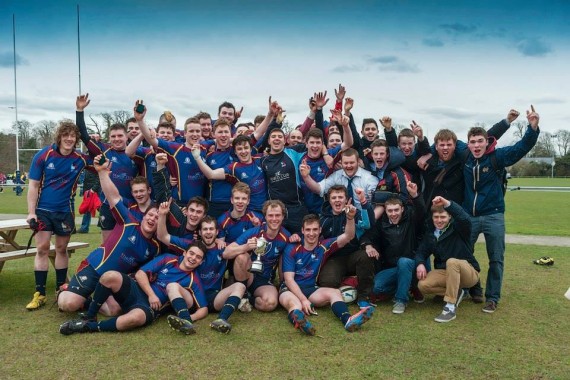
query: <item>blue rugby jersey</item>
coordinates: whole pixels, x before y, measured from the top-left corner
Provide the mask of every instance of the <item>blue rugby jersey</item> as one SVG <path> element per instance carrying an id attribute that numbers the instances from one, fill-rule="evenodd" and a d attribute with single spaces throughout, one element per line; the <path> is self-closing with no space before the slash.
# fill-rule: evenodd
<path id="1" fill-rule="evenodd" d="M 267 187 L 265 175 L 261 167 L 261 157 L 254 157 L 252 163 L 248 164 L 239 162 L 235 162 L 223 168 L 224 169 L 227 181 L 233 184 L 240 182 L 246 183 L 251 188 L 249 209 L 261 212 L 264 203 L 267 199 Z"/>
<path id="2" fill-rule="evenodd" d="M 202 263 L 196 270 L 196 272 L 202 284 L 205 291 L 212 290 L 221 290 L 224 276 L 227 266 L 227 260 L 222 257 L 224 250 L 214 247 L 208 249 Z"/>
<path id="3" fill-rule="evenodd" d="M 168 154 L 168 167 L 171 176 L 177 178 L 178 182 L 177 186 L 172 189 L 172 195 L 173 199 L 187 203 L 193 196 L 204 196 L 204 191 L 207 180 L 195 161 L 192 155 L 191 149 L 182 144 L 174 142 L 168 142 L 158 138 L 158 145 L 160 150 Z M 205 148 L 201 148 L 201 157 L 204 159 L 206 152 Z"/>
<path id="4" fill-rule="evenodd" d="M 84 167 L 88 165 L 92 165 L 92 159 L 88 156 L 73 150 L 69 155 L 63 155 L 59 153 L 56 143 L 41 150 L 34 156 L 31 164 L 29 174 L 29 178 L 33 180 L 39 181 L 39 193 L 38 202 L 36 208 L 48 211 L 57 212 L 74 212 L 73 205 L 73 198 L 76 189 L 79 176 Z"/>
<path id="5" fill-rule="evenodd" d="M 310 175 L 317 183 L 324 179 L 329 171 L 329 168 L 322 156 L 315 159 L 310 158 L 307 153 L 302 157 L 306 159 L 307 164 L 310 168 Z M 307 186 L 301 176 L 301 187 L 305 201 L 306 206 L 310 214 L 311 213 L 320 214 L 323 203 L 323 198 L 318 194 L 311 191 Z M 341 147 L 339 146 L 328 150 L 328 152 L 331 157 L 335 157 L 340 151 Z"/>
<path id="6" fill-rule="evenodd" d="M 147 273 L 151 287 L 163 306 L 169 302 L 169 299 L 166 290 L 167 285 L 174 282 L 179 284 L 183 287 L 190 291 L 194 299 L 196 308 L 200 308 L 207 305 L 207 301 L 204 288 L 196 275 L 193 271 L 186 271 L 179 267 L 185 257 L 181 257 L 170 254 L 165 254 L 155 258 L 139 269 Z"/>
<path id="7" fill-rule="evenodd" d="M 231 196 L 232 183 L 224 180 L 209 180 L 208 197 L 208 201 L 213 202 L 228 202 Z M 236 159 L 233 154 L 233 149 L 229 146 L 227 149 L 223 150 L 216 149 L 206 154 L 205 161 L 208 166 L 213 169 L 223 168 L 231 164 L 236 161 Z"/>
<path id="8" fill-rule="evenodd" d="M 159 243 L 154 237 L 147 239 L 141 231 L 140 224 L 133 213 L 129 212 L 123 202 L 119 201 L 111 210 L 117 223 L 111 233 L 102 245 L 90 253 L 85 260 L 89 264 L 101 275 L 107 271 L 112 270 L 118 271 L 125 274 L 132 273 L 140 266 L 156 256 L 159 252 Z"/>
<path id="9" fill-rule="evenodd" d="M 321 269 L 328 257 L 338 249 L 337 238 L 320 240 L 317 246 L 312 250 L 306 250 L 302 244 L 290 244 L 285 251 L 283 258 L 283 272 L 295 272 L 295 282 L 302 288 L 316 286 L 316 282 Z"/>
<path id="10" fill-rule="evenodd" d="M 254 227 L 253 220 L 256 216 L 261 222 L 265 221 L 263 215 L 254 211 L 247 211 L 240 219 L 235 219 L 231 217 L 231 211 L 227 211 L 219 217 L 217 221 L 218 227 L 218 238 L 223 238 L 227 245 L 228 244 L 235 242 L 238 237 L 247 230 Z"/>
<path id="11" fill-rule="evenodd" d="M 248 239 L 254 237 L 258 238 L 263 237 L 267 241 L 267 245 L 265 249 L 267 253 L 263 256 L 260 259 L 263 265 L 263 270 L 261 276 L 272 281 L 275 277 L 275 272 L 281 255 L 287 246 L 290 234 L 286 229 L 282 227 L 274 239 L 270 239 L 267 235 L 267 225 L 263 224 L 263 225 L 250 229 L 243 233 L 235 242 L 239 245 L 246 244 Z M 258 257 L 253 252 L 249 252 L 252 256 L 252 260 L 254 260 Z"/>
<path id="12" fill-rule="evenodd" d="M 88 144 L 86 144 L 88 151 L 93 158 L 97 155 L 102 154 L 106 157 L 106 159 L 112 162 L 111 169 L 110 178 L 117 188 L 121 196 L 125 201 L 134 202 L 131 192 L 130 183 L 134 177 L 136 177 L 139 171 L 136 164 L 125 152 L 112 149 L 111 148 L 110 144 L 89 140 Z M 109 204 L 108 202 L 102 190 L 101 190 L 99 195 L 103 203 Z"/>

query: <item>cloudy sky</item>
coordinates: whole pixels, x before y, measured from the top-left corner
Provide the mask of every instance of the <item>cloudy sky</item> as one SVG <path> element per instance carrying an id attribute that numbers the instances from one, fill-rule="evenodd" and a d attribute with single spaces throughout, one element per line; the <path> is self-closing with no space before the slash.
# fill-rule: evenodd
<path id="1" fill-rule="evenodd" d="M 169 108 L 180 121 L 201 110 L 216 114 L 218 105 L 225 99 L 244 109 L 244 121 L 266 111 L 267 96 L 271 95 L 287 109 L 288 119 L 295 124 L 302 122 L 307 112 L 307 101 L 314 91 L 328 90 L 333 105 L 335 86 L 342 82 L 355 102 L 353 111 L 358 123 L 362 118 L 389 115 L 399 124 L 408 124 L 413 118 L 432 136 L 439 127 L 453 128 L 461 138 L 474 122 L 492 123 L 504 117 L 511 107 L 523 112 L 533 103 L 540 114 L 542 130 L 568 129 L 570 38 L 570 2 L 545 0 L 532 2 L 489 0 L 469 1 L 340 1 L 310 2 L 298 0 L 276 1 L 165 0 L 161 1 L 58 1 L 2 0 L 0 7 L 0 130 L 7 130 L 14 120 L 14 83 L 12 37 L 12 14 L 16 17 L 18 100 L 19 118 L 33 122 L 74 116 L 74 100 L 79 91 L 78 78 L 76 4 L 80 5 L 82 89 L 92 97 L 89 113 L 131 109 L 135 99 L 143 98 L 149 109 L 149 122 L 155 122 L 161 112 Z"/>

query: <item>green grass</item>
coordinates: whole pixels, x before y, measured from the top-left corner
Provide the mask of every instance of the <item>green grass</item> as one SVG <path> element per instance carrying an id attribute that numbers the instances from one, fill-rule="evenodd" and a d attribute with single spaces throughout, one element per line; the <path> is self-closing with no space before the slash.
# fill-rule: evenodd
<path id="1" fill-rule="evenodd" d="M 508 191 L 505 197 L 506 211 L 505 216 L 507 234 L 545 235 L 548 236 L 570 236 L 569 230 L 570 222 L 570 193 L 564 192 L 511 191 Z"/>
<path id="2" fill-rule="evenodd" d="M 556 187 L 570 187 L 570 178 L 520 178 L 516 177 L 508 180 L 508 186 L 533 186 Z"/>
<path id="3" fill-rule="evenodd" d="M 319 337 L 308 337 L 293 329 L 287 320 L 283 308 L 271 313 L 234 314 L 230 320 L 234 328 L 228 336 L 211 330 L 208 326 L 214 315 L 196 323 L 197 335 L 183 336 L 171 331 L 163 317 L 148 328 L 130 332 L 113 334 L 106 333 L 63 336 L 58 333 L 59 324 L 71 317 L 47 306 L 36 312 L 27 312 L 24 307 L 33 293 L 33 258 L 7 262 L 0 276 L 0 325 L 2 329 L 1 357 L 3 378 L 76 378 L 80 377 L 109 378 L 270 378 L 288 379 L 299 378 L 472 378 L 487 379 L 518 378 L 567 378 L 570 364 L 570 302 L 562 296 L 570 284 L 570 262 L 567 258 L 568 249 L 510 245 L 507 249 L 503 299 L 497 312 L 491 315 L 481 312 L 481 306 L 468 301 L 461 304 L 456 321 L 443 325 L 432 321 L 442 308 L 429 299 L 422 305 L 411 302 L 404 315 L 392 315 L 390 302 L 380 304 L 374 318 L 357 333 L 346 333 L 327 307 L 321 309 L 318 316 L 311 319 L 316 326 Z M 540 267 L 532 264 L 531 260 L 544 255 L 555 257 L 554 267 Z M 73 239 L 88 241 L 94 246 L 99 242 L 99 234 L 93 232 L 87 235 L 74 235 Z M 483 268 L 482 277 L 486 276 L 487 262 L 482 245 L 477 245 L 477 255 Z M 88 252 L 85 248 L 72 257 L 70 267 L 74 269 Z M 54 272 L 50 267 L 48 302 L 53 302 Z M 20 236 L 21 241 L 27 238 L 25 233 Z"/>

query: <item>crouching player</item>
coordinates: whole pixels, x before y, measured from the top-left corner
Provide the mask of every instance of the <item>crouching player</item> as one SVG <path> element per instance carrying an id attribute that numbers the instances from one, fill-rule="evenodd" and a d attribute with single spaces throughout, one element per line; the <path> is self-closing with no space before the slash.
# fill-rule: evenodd
<path id="1" fill-rule="evenodd" d="M 210 216 L 205 216 L 200 225 L 199 231 L 199 235 L 206 248 L 204 260 L 202 264 L 197 268 L 196 272 L 199 277 L 205 293 L 209 312 L 219 312 L 219 317 L 210 324 L 213 329 L 226 334 L 230 332 L 232 327 L 228 320 L 232 314 L 237 308 L 246 290 L 246 285 L 240 282 L 236 282 L 229 286 L 222 289 L 223 280 L 227 265 L 228 256 L 223 249 L 219 249 L 216 243 L 216 239 L 218 231 L 215 219 Z M 170 316 L 168 321 L 172 328 L 177 329 L 177 326 L 182 326 L 187 323 L 174 316 Z M 172 246 L 181 245 L 183 240 L 174 236 L 170 236 L 169 240 Z M 168 213 L 168 203 L 162 203 L 160 209 L 162 218 L 163 208 Z"/>
<path id="2" fill-rule="evenodd" d="M 170 302 L 178 316 L 169 316 L 169 324 L 188 335 L 195 332 L 191 321 L 199 320 L 207 316 L 206 300 L 200 281 L 193 272 L 202 262 L 207 249 L 202 242 L 194 242 L 181 257 L 171 254 L 164 254 L 154 259 L 140 268 L 136 273 L 134 279 L 123 273 L 112 271 L 105 272 L 101 277 L 93 295 L 93 299 L 87 312 L 81 318 L 64 322 L 60 327 L 60 333 L 64 335 L 70 335 L 74 333 L 97 332 L 106 331 L 110 332 L 123 331 L 149 325 L 160 315 L 160 311 Z M 97 321 L 97 313 L 109 296 L 113 296 L 122 309 L 123 315 L 102 321 Z M 181 322 L 179 326 L 171 322 L 172 317 Z M 197 310 L 190 316 L 189 308 Z"/>
<path id="3" fill-rule="evenodd" d="M 346 225 L 344 233 L 335 238 L 319 240 L 321 229 L 318 215 L 310 214 L 305 216 L 302 223 L 303 243 L 288 246 L 283 256 L 283 272 L 285 281 L 280 290 L 279 302 L 287 311 L 290 322 L 297 328 L 309 335 L 315 335 L 315 329 L 304 315 L 316 314 L 312 305 L 319 307 L 330 304 L 333 312 L 343 323 L 347 331 L 352 332 L 360 328 L 363 323 L 370 319 L 374 311 L 374 307 L 366 306 L 357 313 L 351 316 L 339 290 L 335 288 L 317 287 L 316 280 L 323 262 L 333 253 L 344 246 L 355 237 L 355 225 L 354 218 L 356 214 L 356 208 L 349 201 L 346 207 Z"/>

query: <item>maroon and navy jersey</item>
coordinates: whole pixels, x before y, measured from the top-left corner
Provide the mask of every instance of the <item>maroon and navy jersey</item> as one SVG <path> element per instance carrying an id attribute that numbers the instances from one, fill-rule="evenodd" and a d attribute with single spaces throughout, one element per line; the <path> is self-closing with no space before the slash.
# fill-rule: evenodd
<path id="1" fill-rule="evenodd" d="M 209 184 L 208 200 L 211 202 L 228 202 L 231 196 L 232 183 L 224 180 L 211 180 Z M 213 169 L 223 168 L 228 165 L 232 164 L 235 160 L 233 153 L 233 149 L 230 147 L 224 150 L 216 149 L 206 154 L 205 161 L 208 166 Z"/>
<path id="2" fill-rule="evenodd" d="M 111 149 L 110 145 L 106 143 L 90 140 L 86 147 L 92 157 L 102 154 L 112 163 L 110 177 L 113 183 L 114 183 L 123 199 L 129 202 L 134 202 L 131 192 L 130 184 L 133 178 L 137 176 L 138 172 L 138 168 L 134 161 L 123 151 Z M 99 195 L 103 203 L 108 203 L 102 190 Z"/>
<path id="3" fill-rule="evenodd" d="M 266 254 L 260 257 L 263 267 L 262 277 L 273 280 L 275 276 L 275 272 L 281 255 L 287 246 L 290 234 L 285 228 L 281 227 L 275 238 L 271 239 L 267 236 L 267 225 L 263 223 L 263 225 L 250 229 L 243 233 L 235 242 L 239 245 L 246 244 L 248 239 L 254 237 L 258 238 L 263 237 L 267 242 L 265 249 Z M 252 251 L 252 260 L 256 259 L 257 255 Z"/>
<path id="4" fill-rule="evenodd" d="M 224 276 L 227 266 L 227 260 L 222 257 L 224 250 L 214 247 L 208 249 L 201 265 L 196 269 L 196 273 L 199 277 L 205 291 L 212 290 L 221 290 Z"/>
<path id="5" fill-rule="evenodd" d="M 159 252 L 159 243 L 154 237 L 149 239 L 144 236 L 141 230 L 140 223 L 132 213 L 126 207 L 123 202 L 119 201 L 111 210 L 117 223 L 111 233 L 102 245 L 94 250 L 87 256 L 86 261 L 101 275 L 110 270 L 118 271 L 125 274 L 132 273 L 140 266 L 156 256 Z"/>
<path id="6" fill-rule="evenodd" d="M 140 268 L 143 271 L 147 274 L 151 287 L 163 306 L 170 301 L 165 288 L 170 283 L 177 283 L 191 292 L 194 299 L 196 308 L 200 308 L 207 305 L 207 301 L 204 289 L 194 272 L 184 270 L 179 266 L 185 258 L 169 254 L 165 254 L 155 258 Z"/>
<path id="7" fill-rule="evenodd" d="M 313 250 L 306 250 L 302 244 L 290 244 L 285 251 L 283 258 L 283 272 L 295 272 L 295 282 L 302 288 L 316 286 L 316 282 L 321 269 L 327 258 L 338 249 L 337 238 L 320 240 L 318 244 Z"/>
<path id="8" fill-rule="evenodd" d="M 310 158 L 306 153 L 303 158 L 306 158 L 306 162 L 310 169 L 310 176 L 318 183 L 324 179 L 329 171 L 329 169 L 323 157 L 321 156 L 315 159 Z M 320 214 L 323 202 L 323 198 L 318 194 L 311 191 L 307 186 L 301 177 L 301 188 L 303 192 L 306 206 L 310 213 Z M 338 154 L 341 148 L 340 146 L 328 150 L 329 155 L 333 157 Z"/>
<path id="9" fill-rule="evenodd" d="M 152 188 L 153 184 L 153 171 L 156 171 L 157 164 L 155 159 L 156 155 L 152 149 L 148 147 L 139 146 L 136 151 L 135 155 L 133 157 L 134 162 L 136 163 L 139 168 L 139 174 L 147 178 L 147 182 Z M 154 198 L 154 192 L 150 195 Z"/>
<path id="10" fill-rule="evenodd" d="M 239 182 L 243 182 L 249 185 L 251 191 L 249 209 L 261 212 L 264 203 L 267 199 L 267 187 L 265 175 L 261 167 L 261 157 L 254 157 L 252 163 L 248 164 L 239 162 L 235 162 L 223 168 L 225 170 L 226 180 L 232 184 Z"/>
<path id="11" fill-rule="evenodd" d="M 218 227 L 218 238 L 224 238 L 224 241 L 228 244 L 235 242 L 240 235 L 249 229 L 254 228 L 253 219 L 257 217 L 261 223 L 264 221 L 264 217 L 260 213 L 253 211 L 248 211 L 241 217 L 237 219 L 231 217 L 231 211 L 227 211 L 219 217 L 217 221 Z"/>
<path id="12" fill-rule="evenodd" d="M 178 184 L 172 190 L 172 195 L 173 199 L 186 203 L 194 196 L 204 196 L 204 191 L 207 179 L 199 168 L 192 154 L 191 149 L 182 144 L 158 139 L 158 145 L 161 150 L 168 154 L 168 168 L 171 176 L 178 179 Z M 203 147 L 201 151 L 202 160 L 205 157 L 206 151 Z"/>
<path id="13" fill-rule="evenodd" d="M 192 234 L 192 237 L 180 237 L 172 235 L 170 235 L 170 241 L 168 245 L 168 249 L 172 252 L 176 253 L 174 254 L 182 255 L 194 241 L 195 240 Z"/>
<path id="14" fill-rule="evenodd" d="M 77 185 L 79 175 L 85 166 L 92 165 L 92 159 L 88 156 L 73 150 L 69 155 L 64 155 L 60 154 L 55 144 L 41 149 L 33 158 L 29 173 L 29 178 L 33 180 L 39 181 L 39 193 L 38 202 L 36 208 L 48 211 L 57 212 L 73 212 L 73 198 Z"/>

